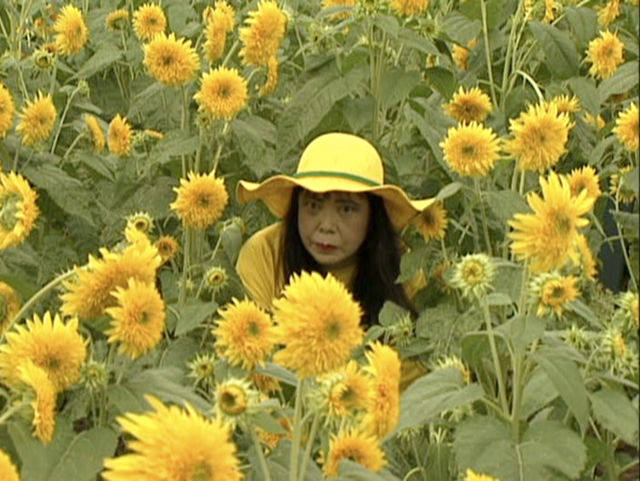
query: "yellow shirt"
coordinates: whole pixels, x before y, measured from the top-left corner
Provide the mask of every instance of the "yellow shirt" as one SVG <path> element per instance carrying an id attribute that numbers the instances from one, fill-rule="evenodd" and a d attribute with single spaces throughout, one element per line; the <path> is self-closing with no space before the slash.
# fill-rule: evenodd
<path id="1" fill-rule="evenodd" d="M 271 225 L 259 231 L 249 238 L 240 251 L 236 266 L 237 271 L 246 291 L 253 300 L 267 311 L 273 311 L 273 300 L 279 297 L 285 287 L 283 253 L 284 224 L 280 222 Z M 414 380 L 423 375 L 426 371 L 425 367 L 419 363 L 405 359 L 402 363 L 402 375 L 401 386 L 403 390 Z M 350 289 L 355 279 L 356 264 L 342 268 L 328 271 Z M 404 286 L 410 298 L 418 289 L 424 285 L 424 277 L 420 276 L 409 282 Z"/>

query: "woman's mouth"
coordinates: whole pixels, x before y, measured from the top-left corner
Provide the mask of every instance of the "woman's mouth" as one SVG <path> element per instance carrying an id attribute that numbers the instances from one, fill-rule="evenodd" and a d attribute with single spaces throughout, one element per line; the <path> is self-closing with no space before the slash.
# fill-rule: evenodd
<path id="1" fill-rule="evenodd" d="M 324 253 L 334 252 L 337 248 L 336 246 L 329 244 L 319 243 L 315 243 L 316 246 L 318 250 Z"/>

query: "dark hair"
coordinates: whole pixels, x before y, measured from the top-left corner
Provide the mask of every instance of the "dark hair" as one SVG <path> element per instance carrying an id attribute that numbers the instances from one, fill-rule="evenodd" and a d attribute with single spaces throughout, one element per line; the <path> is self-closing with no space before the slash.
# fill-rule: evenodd
<path id="1" fill-rule="evenodd" d="M 400 271 L 401 246 L 399 235 L 395 232 L 381 198 L 375 195 L 367 194 L 371 212 L 367 235 L 358 252 L 358 263 L 356 276 L 351 293 L 364 309 L 363 323 L 368 327 L 377 323 L 379 313 L 385 301 L 392 301 L 410 312 L 413 318 L 417 318 L 418 314 L 401 284 L 395 283 Z M 285 231 L 283 251 L 284 255 L 283 260 L 285 279 L 289 279 L 291 274 L 306 271 L 324 272 L 322 268 L 305 248 L 300 237 L 298 225 L 299 193 L 303 190 L 297 186 L 292 193 L 290 208 L 285 218 Z"/>

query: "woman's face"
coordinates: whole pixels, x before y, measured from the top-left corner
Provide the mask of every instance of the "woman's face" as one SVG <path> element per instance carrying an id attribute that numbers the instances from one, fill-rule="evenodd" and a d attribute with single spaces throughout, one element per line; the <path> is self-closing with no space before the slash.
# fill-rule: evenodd
<path id="1" fill-rule="evenodd" d="M 319 194 L 304 190 L 299 194 L 298 225 L 299 233 L 305 248 L 320 265 L 326 268 L 338 268 L 346 266 L 356 261 L 357 251 L 363 243 L 367 234 L 371 209 L 367 195 L 363 193 L 331 192 L 323 194 Z"/>

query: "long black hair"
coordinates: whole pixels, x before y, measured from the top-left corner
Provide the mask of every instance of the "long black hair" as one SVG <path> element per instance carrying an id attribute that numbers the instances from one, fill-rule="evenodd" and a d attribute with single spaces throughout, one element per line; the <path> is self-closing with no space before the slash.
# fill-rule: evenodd
<path id="1" fill-rule="evenodd" d="M 408 310 L 414 319 L 419 315 L 401 284 L 396 283 L 400 270 L 401 247 L 400 238 L 394 229 L 381 198 L 375 195 L 367 194 L 371 214 L 366 237 L 358 252 L 357 271 L 352 291 L 355 300 L 359 302 L 364 311 L 363 322 L 368 327 L 377 323 L 379 313 L 385 301 L 391 301 Z M 293 273 L 299 274 L 303 271 L 312 271 L 323 272 L 323 268 L 312 256 L 303 245 L 299 232 L 298 225 L 299 195 L 302 189 L 297 186 L 292 193 L 290 208 L 285 219 L 285 232 L 283 250 L 283 260 L 285 279 L 289 279 Z"/>

